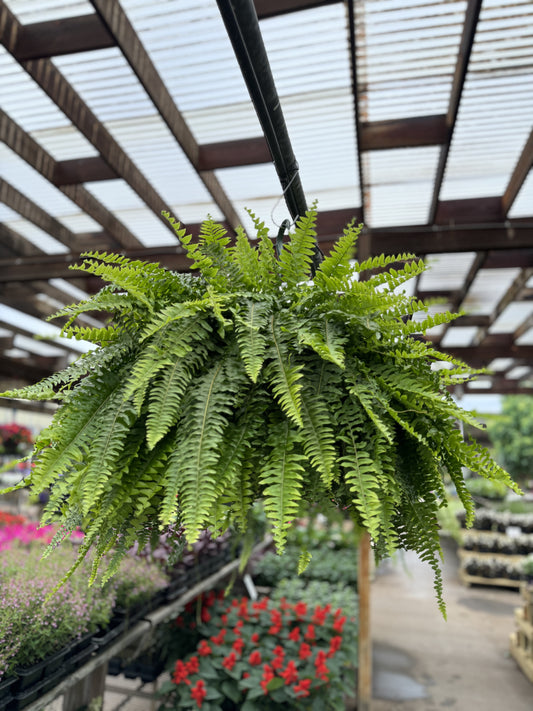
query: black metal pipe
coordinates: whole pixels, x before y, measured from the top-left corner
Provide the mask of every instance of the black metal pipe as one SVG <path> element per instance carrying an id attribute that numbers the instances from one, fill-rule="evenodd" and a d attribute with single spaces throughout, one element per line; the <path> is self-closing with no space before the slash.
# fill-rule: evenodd
<path id="1" fill-rule="evenodd" d="M 271 154 L 282 188 L 289 212 L 293 220 L 305 214 L 307 205 L 299 173 L 298 165 L 292 147 L 259 25 L 257 14 L 252 0 L 216 0 L 237 59 Z M 321 262 L 322 254 L 316 244 L 315 268 Z"/>

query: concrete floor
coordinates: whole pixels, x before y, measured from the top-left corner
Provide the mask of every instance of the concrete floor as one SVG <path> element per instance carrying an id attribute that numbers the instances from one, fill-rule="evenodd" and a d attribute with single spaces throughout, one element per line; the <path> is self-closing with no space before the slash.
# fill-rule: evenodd
<path id="1" fill-rule="evenodd" d="M 467 588 L 460 583 L 457 574 L 457 558 L 453 550 L 445 554 L 444 579 L 448 621 L 444 621 L 437 607 L 433 591 L 431 570 L 410 552 L 394 563 L 387 561 L 377 569 L 371 592 L 371 624 L 374 658 L 372 711 L 533 711 L 533 686 L 520 670 L 509 654 L 509 635 L 514 629 L 514 609 L 523 603 L 519 593 L 509 589 L 474 586 Z"/>

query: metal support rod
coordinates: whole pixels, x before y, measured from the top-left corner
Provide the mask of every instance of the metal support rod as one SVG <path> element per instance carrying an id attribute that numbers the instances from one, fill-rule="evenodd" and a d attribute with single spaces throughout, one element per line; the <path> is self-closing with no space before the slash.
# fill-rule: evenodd
<path id="1" fill-rule="evenodd" d="M 307 205 L 299 174 L 298 164 L 295 158 L 259 25 L 257 14 L 252 0 L 216 0 L 237 59 L 271 154 L 282 188 L 289 212 L 293 220 L 305 214 Z M 316 244 L 314 268 L 320 263 L 322 254 Z"/>

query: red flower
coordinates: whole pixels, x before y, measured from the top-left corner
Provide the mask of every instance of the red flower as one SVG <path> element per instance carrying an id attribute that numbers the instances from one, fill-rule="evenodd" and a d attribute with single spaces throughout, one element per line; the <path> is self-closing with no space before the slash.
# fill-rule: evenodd
<path id="1" fill-rule="evenodd" d="M 277 657 L 279 657 L 283 658 L 285 655 L 285 651 L 281 645 L 277 645 L 273 650 L 273 654 Z"/>
<path id="2" fill-rule="evenodd" d="M 211 619 L 211 615 L 206 607 L 203 607 L 201 611 L 201 618 L 202 622 L 206 623 L 210 621 Z"/>
<path id="3" fill-rule="evenodd" d="M 299 652 L 299 659 L 304 660 L 309 657 L 312 656 L 312 650 L 310 646 L 306 643 L 304 642 L 300 645 Z"/>
<path id="4" fill-rule="evenodd" d="M 300 628 L 296 627 L 294 627 L 289 634 L 288 637 L 291 641 L 299 641 L 300 637 Z"/>
<path id="5" fill-rule="evenodd" d="M 325 663 L 327 657 L 326 653 L 322 650 L 319 650 L 317 653 L 314 664 L 316 665 L 314 666 L 320 666 L 320 665 Z"/>
<path id="6" fill-rule="evenodd" d="M 268 693 L 268 683 L 276 676 L 271 666 L 266 663 L 263 668 L 263 676 L 261 682 L 260 680 L 260 685 L 263 690 L 265 695 Z"/>
<path id="7" fill-rule="evenodd" d="M 242 651 L 245 646 L 245 642 L 240 637 L 236 639 L 232 645 L 232 649 L 236 651 L 239 655 Z"/>
<path id="8" fill-rule="evenodd" d="M 316 667 L 316 675 L 315 673 L 316 678 L 320 679 L 324 681 L 328 681 L 329 679 L 329 670 L 326 664 L 322 663 Z"/>
<path id="9" fill-rule="evenodd" d="M 176 618 L 175 623 L 177 627 L 183 627 L 184 625 L 184 619 L 182 615 L 180 615 Z"/>
<path id="10" fill-rule="evenodd" d="M 228 618 L 227 614 L 222 614 L 221 616 L 221 620 L 224 625 L 228 624 L 227 623 Z"/>
<path id="11" fill-rule="evenodd" d="M 342 642 L 342 637 L 340 636 L 335 636 L 331 639 L 330 644 L 330 648 L 327 656 L 330 657 L 334 656 L 335 653 L 341 648 Z"/>
<path id="12" fill-rule="evenodd" d="M 283 657 L 274 657 L 272 661 L 271 660 L 271 665 L 273 669 L 278 670 L 282 668 L 284 664 L 284 660 Z"/>
<path id="13" fill-rule="evenodd" d="M 269 601 L 267 597 L 263 597 L 260 601 L 256 601 L 252 603 L 252 606 L 253 610 L 257 611 L 266 610 L 268 607 L 268 603 Z"/>
<path id="14" fill-rule="evenodd" d="M 223 630 L 220 630 L 219 634 L 215 636 L 212 636 L 210 639 L 212 643 L 218 646 L 223 644 L 226 633 L 226 629 L 221 629 Z"/>
<path id="15" fill-rule="evenodd" d="M 315 608 L 312 620 L 313 623 L 321 626 L 324 624 L 326 619 L 328 615 L 328 610 L 317 605 Z"/>
<path id="16" fill-rule="evenodd" d="M 290 660 L 287 665 L 286 669 L 284 671 L 280 672 L 279 676 L 285 680 L 285 685 L 291 684 L 298 681 L 298 673 L 297 669 L 293 660 Z"/>
<path id="17" fill-rule="evenodd" d="M 299 617 L 302 618 L 307 614 L 307 604 L 304 602 L 299 602 L 295 604 L 294 609 L 295 614 Z"/>
<path id="18" fill-rule="evenodd" d="M 193 674 L 198 673 L 199 669 L 199 661 L 197 656 L 192 656 L 186 664 L 186 667 L 189 674 Z"/>
<path id="19" fill-rule="evenodd" d="M 182 660 L 177 660 L 175 667 L 173 676 L 172 680 L 175 684 L 179 684 L 187 679 L 189 673 L 187 667 Z"/>
<path id="20" fill-rule="evenodd" d="M 257 650 L 253 650 L 249 656 L 248 661 L 251 666 L 259 666 L 262 662 L 261 653 Z"/>
<path id="21" fill-rule="evenodd" d="M 269 628 L 268 633 L 270 634 L 274 636 L 275 636 L 279 634 L 281 630 L 281 625 L 273 625 Z"/>
<path id="22" fill-rule="evenodd" d="M 243 671 L 243 675 L 242 677 L 243 679 L 248 678 L 249 678 L 250 674 L 249 673 L 245 671 L 244 673 Z"/>
<path id="23" fill-rule="evenodd" d="M 297 696 L 301 697 L 305 697 L 310 695 L 309 689 L 311 685 L 311 679 L 302 679 L 299 683 L 293 686 L 293 689 Z"/>
<path id="24" fill-rule="evenodd" d="M 343 629 L 343 627 L 346 621 L 346 616 L 336 616 L 336 617 L 332 626 L 334 631 L 341 633 Z"/>
<path id="25" fill-rule="evenodd" d="M 313 625 L 309 624 L 305 633 L 304 637 L 308 640 L 314 640 L 316 636 L 315 633 L 315 629 Z"/>
<path id="26" fill-rule="evenodd" d="M 221 665 L 229 671 L 232 670 L 237 660 L 236 654 L 233 650 L 229 655 L 224 658 Z"/>
<path id="27" fill-rule="evenodd" d="M 201 640 L 198 646 L 198 652 L 200 656 L 207 656 L 211 654 L 212 650 L 212 648 L 211 648 L 206 640 Z"/>
<path id="28" fill-rule="evenodd" d="M 260 639 L 260 637 L 258 633 L 253 633 L 251 636 L 251 641 L 254 643 L 258 643 Z"/>
<path id="29" fill-rule="evenodd" d="M 207 694 L 204 681 L 200 679 L 192 689 L 191 694 L 192 699 L 196 701 L 198 707 L 200 709 Z"/>

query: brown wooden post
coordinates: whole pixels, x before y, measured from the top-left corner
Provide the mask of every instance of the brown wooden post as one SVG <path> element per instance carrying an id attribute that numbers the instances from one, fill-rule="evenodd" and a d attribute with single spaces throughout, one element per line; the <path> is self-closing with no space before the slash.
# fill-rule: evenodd
<path id="1" fill-rule="evenodd" d="M 370 711 L 372 692 L 372 651 L 370 625 L 370 559 L 371 551 L 369 534 L 365 532 L 362 536 L 359 546 L 358 577 L 359 617 L 358 660 L 358 676 L 357 711 Z"/>
<path id="2" fill-rule="evenodd" d="M 76 711 L 88 705 L 94 698 L 102 697 L 102 709 L 105 690 L 105 684 L 108 666 L 107 662 L 97 667 L 89 674 L 80 680 L 75 684 L 66 690 L 63 700 L 63 711 Z"/>

